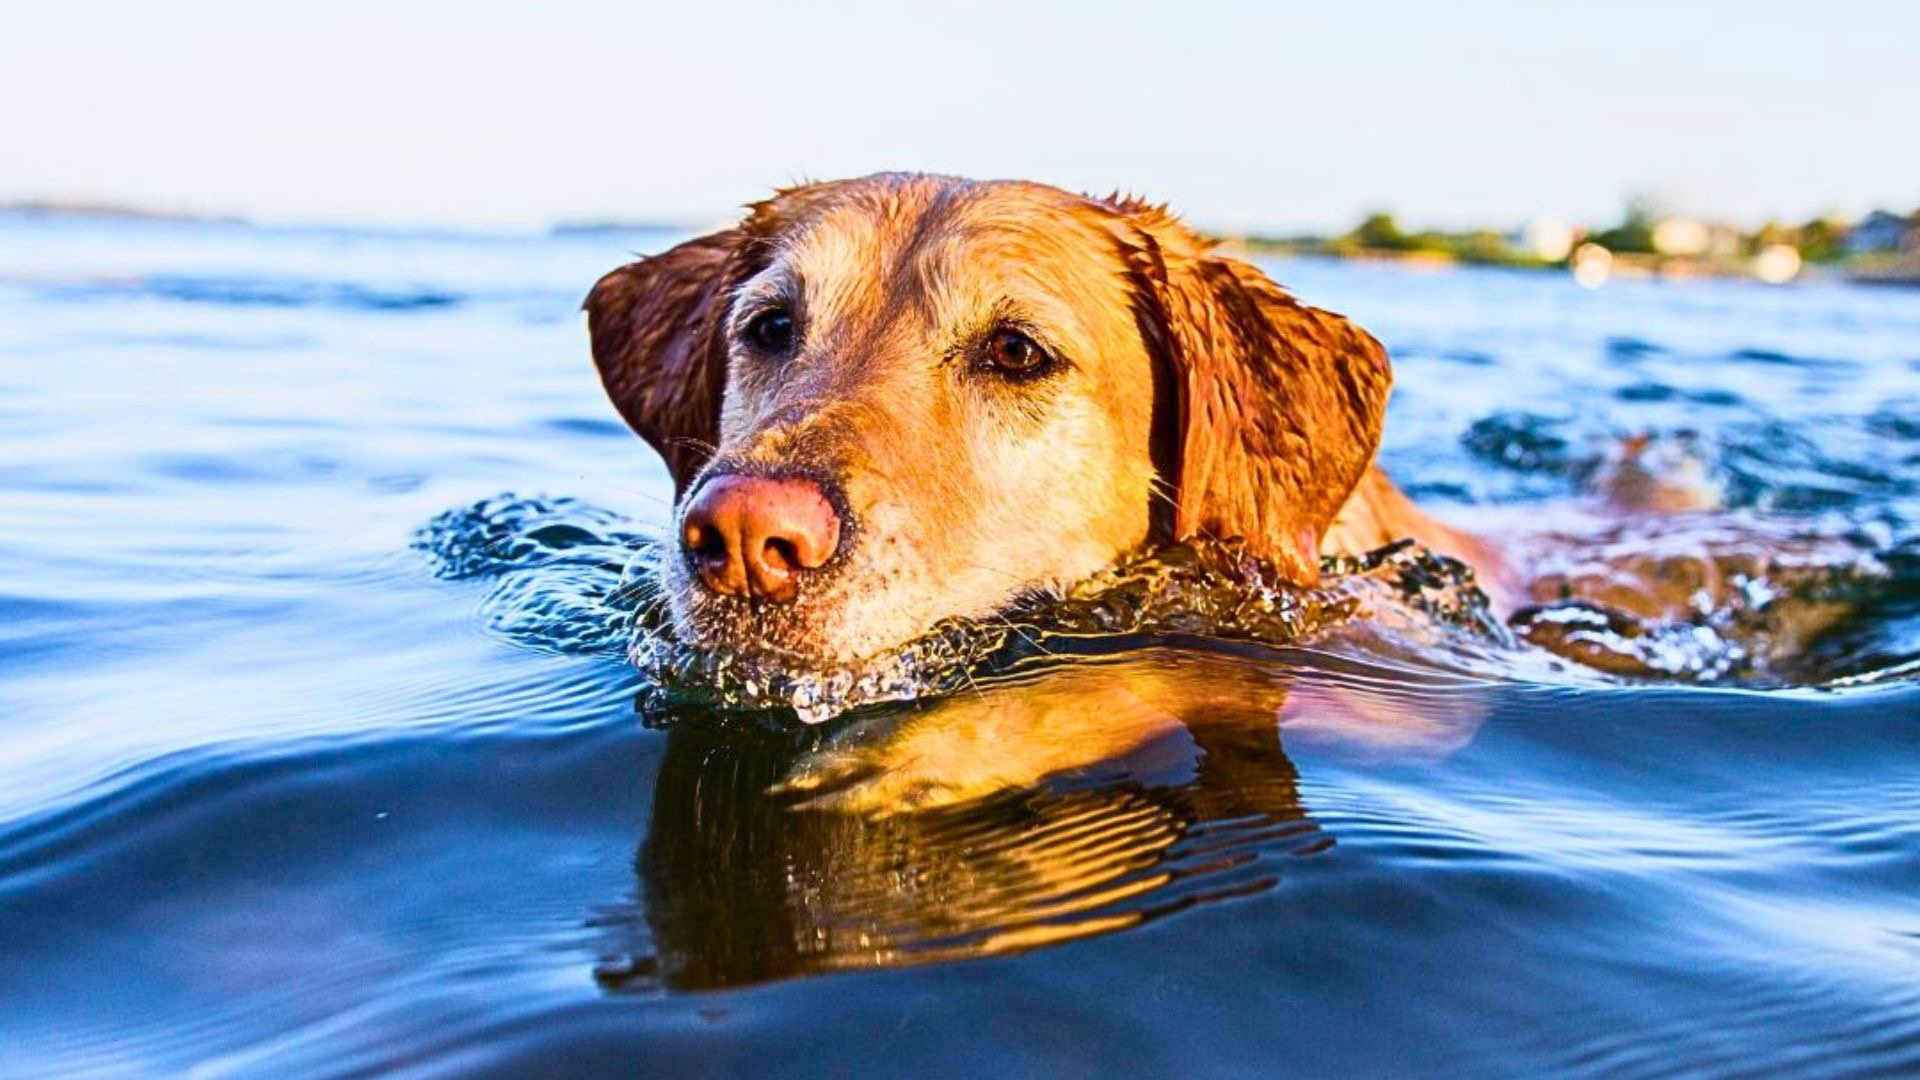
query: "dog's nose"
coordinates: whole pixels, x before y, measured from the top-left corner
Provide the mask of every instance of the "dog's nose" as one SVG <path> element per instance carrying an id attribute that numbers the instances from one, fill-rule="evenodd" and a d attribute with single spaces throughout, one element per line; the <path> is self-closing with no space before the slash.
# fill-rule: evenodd
<path id="1" fill-rule="evenodd" d="M 703 483 L 682 514 L 682 549 L 704 585 L 724 595 L 760 597 L 785 604 L 796 596 L 799 575 L 822 566 L 834 555 L 840 539 L 840 519 L 821 485 L 806 479 L 720 475 Z"/>

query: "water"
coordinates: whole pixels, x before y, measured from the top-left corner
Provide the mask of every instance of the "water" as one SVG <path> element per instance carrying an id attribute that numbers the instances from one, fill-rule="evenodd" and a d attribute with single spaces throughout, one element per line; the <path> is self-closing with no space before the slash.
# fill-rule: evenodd
<path id="1" fill-rule="evenodd" d="M 1310 636 L 1286 647 L 1145 628 L 1122 640 L 1087 636 L 1069 666 L 1026 655 L 945 696 L 863 709 L 815 728 L 777 712 L 643 724 L 634 704 L 656 694 L 627 661 L 621 573 L 666 515 L 666 475 L 611 415 L 588 366 L 577 302 L 594 276 L 662 235 L 527 238 L 16 219 L 0 222 L 0 995 L 0 1075 L 709 1073 L 1272 1073 L 1897 1074 L 1920 1067 L 1920 544 L 1920 296 L 1894 291 L 1626 281 L 1590 294 L 1555 276 L 1288 262 L 1275 276 L 1378 332 L 1399 363 L 1385 463 L 1418 497 L 1475 518 L 1526 516 L 1590 483 L 1620 436 L 1648 430 L 1687 449 L 1738 512 L 1873 554 L 1879 568 L 1848 619 L 1785 669 L 1680 680 L 1611 673 L 1421 625 Z"/>

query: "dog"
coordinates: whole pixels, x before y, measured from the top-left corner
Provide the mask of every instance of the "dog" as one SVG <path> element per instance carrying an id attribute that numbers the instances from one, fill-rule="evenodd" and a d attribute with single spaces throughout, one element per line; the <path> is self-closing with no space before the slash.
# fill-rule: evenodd
<path id="1" fill-rule="evenodd" d="M 1224 256 L 1164 209 L 1129 197 L 1094 198 L 1035 183 L 887 174 L 788 189 L 752 206 L 742 223 L 610 272 L 585 301 L 594 360 L 616 409 L 664 458 L 675 482 L 678 555 L 663 566 L 672 622 L 691 644 L 766 650 L 802 663 L 846 664 L 900 645 L 949 616 L 987 617 L 1021 596 L 1058 590 L 1147 547 L 1191 537 L 1239 537 L 1288 583 L 1317 583 L 1322 553 L 1357 553 L 1406 536 L 1465 559 L 1501 594 L 1507 577 L 1487 544 L 1420 513 L 1374 465 L 1391 377 L 1384 347 L 1341 316 L 1300 303 L 1250 265 Z"/>
<path id="2" fill-rule="evenodd" d="M 593 359 L 615 407 L 664 459 L 675 483 L 675 550 L 661 569 L 677 635 L 694 646 L 764 654 L 804 669 L 854 664 L 914 640 L 948 617 L 989 618 L 1022 598 L 1058 592 L 1139 551 L 1191 538 L 1237 538 L 1284 583 L 1318 585 L 1323 555 L 1359 554 L 1407 537 L 1467 563 L 1503 616 L 1571 589 L 1579 568 L 1550 570 L 1556 545 L 1506 546 L 1429 517 L 1375 463 L 1392 377 L 1386 349 L 1345 317 L 1300 302 L 1250 264 L 1225 255 L 1162 207 L 1129 197 L 1083 195 L 1036 183 L 893 173 L 789 188 L 753 205 L 738 224 L 611 271 L 585 300 Z M 1684 588 L 1642 596 L 1647 614 L 1683 611 L 1697 591 L 1685 573 Z M 1638 472 L 1629 497 L 1650 506 L 1675 502 Z"/>

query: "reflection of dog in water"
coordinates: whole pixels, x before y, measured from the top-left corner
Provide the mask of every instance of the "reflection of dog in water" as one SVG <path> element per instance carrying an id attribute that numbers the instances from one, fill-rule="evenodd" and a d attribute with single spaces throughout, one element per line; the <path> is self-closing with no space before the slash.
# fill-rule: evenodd
<path id="1" fill-rule="evenodd" d="M 1421 711 L 1417 695 L 1367 696 L 1320 673 L 1287 674 L 1272 661 L 1155 650 L 1120 661 L 1059 666 L 936 701 L 894 709 L 803 753 L 809 734 L 750 726 L 686 723 L 671 730 L 638 863 L 645 925 L 614 936 L 599 976 L 606 985 L 714 986 L 856 967 L 893 966 L 1019 950 L 1121 929 L 1191 905 L 1264 891 L 1284 872 L 1277 856 L 1311 854 L 1334 842 L 1308 819 L 1280 737 L 1335 740 L 1402 753 L 1445 752 L 1469 737 L 1478 709 L 1444 684 L 1428 689 L 1446 697 L 1445 708 Z"/>

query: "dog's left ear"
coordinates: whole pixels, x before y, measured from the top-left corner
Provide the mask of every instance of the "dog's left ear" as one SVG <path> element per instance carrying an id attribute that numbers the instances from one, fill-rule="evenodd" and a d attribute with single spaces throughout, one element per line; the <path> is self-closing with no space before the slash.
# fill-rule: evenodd
<path id="1" fill-rule="evenodd" d="M 1207 244 L 1152 208 L 1127 207 L 1138 229 L 1133 253 L 1142 327 L 1173 401 L 1170 477 L 1176 485 L 1175 537 L 1238 537 L 1295 583 L 1319 581 L 1319 541 L 1369 467 L 1378 448 L 1391 379 L 1387 355 L 1378 341 L 1340 316 L 1301 304 L 1251 265 L 1211 253 Z"/>
<path id="2" fill-rule="evenodd" d="M 730 269 L 743 240 L 737 228 L 701 237 L 610 272 L 597 282 L 585 301 L 593 357 L 606 390 L 622 417 L 665 459 L 679 494 L 708 458 L 717 439 L 725 376 L 725 351 L 718 331 Z"/>

